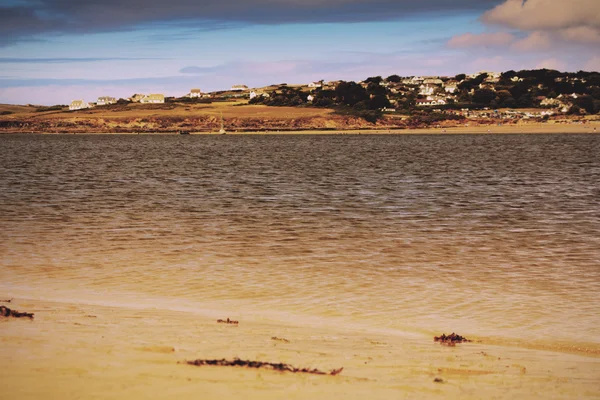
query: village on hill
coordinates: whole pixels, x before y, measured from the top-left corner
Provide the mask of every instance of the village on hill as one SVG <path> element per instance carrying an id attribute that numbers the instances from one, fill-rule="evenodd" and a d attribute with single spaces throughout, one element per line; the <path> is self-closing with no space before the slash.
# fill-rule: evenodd
<path id="1" fill-rule="evenodd" d="M 237 132 L 366 129 L 398 129 L 443 128 L 490 125 L 494 126 L 527 123 L 563 123 L 600 121 L 600 72 L 565 73 L 553 70 L 536 70 L 508 71 L 503 73 L 485 72 L 452 76 L 408 76 L 370 77 L 362 81 L 316 81 L 303 84 L 278 84 L 257 88 L 237 83 L 226 90 L 207 92 L 195 87 L 179 97 L 169 97 L 162 93 L 134 94 L 125 99 L 108 96 L 99 97 L 96 101 L 75 100 L 69 105 L 43 106 L 29 106 L 24 109 L 8 108 L 0 111 L 0 130 L 14 132 L 176 132 L 180 131 L 213 132 L 223 127 Z"/>
<path id="2" fill-rule="evenodd" d="M 359 82 L 331 81 L 319 81 L 296 85 L 281 84 L 258 88 L 250 88 L 245 85 L 234 85 L 228 90 L 206 93 L 197 88 L 191 89 L 189 93 L 179 98 L 167 97 L 162 93 L 144 94 L 135 94 L 126 99 L 117 99 L 109 96 L 99 97 L 95 103 L 75 99 L 69 106 L 70 111 L 127 102 L 146 104 L 161 104 L 170 102 L 213 101 L 236 99 L 248 99 L 250 104 L 262 104 L 274 106 L 350 107 L 357 111 L 363 111 L 368 120 L 370 110 L 373 118 L 380 113 L 396 113 L 416 108 L 429 109 L 463 115 L 468 115 L 470 111 L 504 109 L 506 119 L 519 115 L 527 117 L 542 117 L 560 114 L 597 114 L 600 110 L 600 73 L 594 72 L 563 73 L 552 70 L 519 71 L 510 71 L 502 73 L 484 72 L 469 75 L 461 74 L 453 77 L 441 76 L 419 76 L 401 77 L 395 74 L 386 78 L 371 77 Z M 519 112 L 518 109 L 538 109 L 534 111 Z"/>

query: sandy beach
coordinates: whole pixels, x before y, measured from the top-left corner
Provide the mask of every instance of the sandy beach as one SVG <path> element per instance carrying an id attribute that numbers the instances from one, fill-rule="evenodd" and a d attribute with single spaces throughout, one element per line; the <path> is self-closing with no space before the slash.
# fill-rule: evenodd
<path id="1" fill-rule="evenodd" d="M 263 399 L 391 399 L 598 399 L 600 378 L 600 338 L 597 315 L 600 272 L 597 267 L 600 212 L 597 199 L 599 137 L 595 135 L 490 135 L 322 136 L 315 135 L 180 137 L 173 135 L 2 135 L 0 165 L 5 173 L 0 181 L 0 301 L 0 306 L 35 314 L 34 319 L 0 317 L 1 399 L 146 399 L 150 398 Z M 336 376 L 225 366 L 191 366 L 185 361 L 238 359 L 328 371 L 344 369 Z M 473 340 L 450 347 L 435 342 L 433 337 L 454 332 Z M 228 318 L 239 324 L 217 323 Z"/>
<path id="2" fill-rule="evenodd" d="M 227 134 L 331 134 L 335 135 L 346 134 L 424 134 L 562 134 L 566 133 L 577 134 L 587 133 L 592 134 L 600 133 L 600 121 L 590 121 L 585 124 L 575 123 L 562 124 L 556 123 L 534 123 L 507 125 L 478 125 L 442 128 L 437 128 L 431 127 L 427 128 L 405 129 L 346 129 L 324 130 L 266 131 L 227 131 Z M 191 132 L 191 134 L 208 134 L 213 135 L 217 132 Z"/>
<path id="3" fill-rule="evenodd" d="M 449 347 L 435 343 L 429 335 L 409 333 L 403 335 L 347 329 L 333 326 L 328 321 L 307 325 L 293 325 L 231 313 L 231 317 L 239 320 L 239 325 L 218 324 L 211 313 L 171 311 L 159 308 L 126 308 L 28 299 L 16 299 L 7 305 L 16 309 L 35 312 L 35 320 L 0 318 L 1 360 L 3 399 L 111 399 L 180 398 L 200 395 L 204 398 L 235 398 L 242 396 L 249 399 L 312 398 L 429 398 L 452 399 L 509 398 L 598 398 L 599 353 L 577 354 L 569 352 L 490 344 L 478 340 Z M 198 359 L 237 358 L 252 360 L 289 363 L 294 366 L 316 368 L 326 371 L 343 367 L 341 375 L 326 376 L 239 367 L 191 366 L 181 362 Z"/>

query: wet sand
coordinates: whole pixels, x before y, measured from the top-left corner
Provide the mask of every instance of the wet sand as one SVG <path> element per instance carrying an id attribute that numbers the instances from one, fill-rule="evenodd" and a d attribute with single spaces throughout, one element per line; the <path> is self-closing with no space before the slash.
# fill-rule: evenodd
<path id="1" fill-rule="evenodd" d="M 183 312 L 160 309 L 139 309 L 21 299 L 17 299 L 8 305 L 18 310 L 35 312 L 35 320 L 0 318 L 0 382 L 3 399 L 125 398 L 129 399 L 202 397 L 230 399 L 333 398 L 409 398 L 450 399 L 513 398 L 525 399 L 554 398 L 598 398 L 600 361 L 597 353 L 579 354 L 553 350 L 539 350 L 516 346 L 505 346 L 477 341 L 449 347 L 434 343 L 431 337 L 423 334 L 356 330 L 323 322 L 309 325 L 295 325 L 234 314 L 221 316 L 239 320 L 239 326 L 219 324 L 210 312 Z M 237 367 L 190 366 L 180 362 L 197 359 L 235 358 L 288 363 L 296 367 L 310 367 L 326 371 L 343 367 L 342 373 L 336 377 Z M 287 342 L 272 337 L 285 338 Z"/>
<path id="2" fill-rule="evenodd" d="M 571 133 L 588 133 L 592 134 L 596 133 L 600 134 L 600 121 L 592 121 L 585 124 L 580 124 L 576 123 L 570 124 L 539 123 L 508 125 L 477 125 L 456 127 L 442 128 L 390 129 L 371 129 L 349 130 L 309 130 L 287 131 L 247 131 L 241 132 L 231 131 L 227 131 L 227 134 L 331 134 L 335 135 L 344 134 L 548 134 Z M 192 134 L 215 134 L 215 132 L 192 132 Z"/>

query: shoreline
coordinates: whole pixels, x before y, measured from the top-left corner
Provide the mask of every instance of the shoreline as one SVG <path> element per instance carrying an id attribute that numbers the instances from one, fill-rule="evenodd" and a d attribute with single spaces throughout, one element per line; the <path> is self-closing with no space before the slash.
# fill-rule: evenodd
<path id="1" fill-rule="evenodd" d="M 17 298 L 9 306 L 20 311 L 35 312 L 35 320 L 0 319 L 2 386 L 7 398 L 134 398 L 165 397 L 184 396 L 202 393 L 209 398 L 232 397 L 241 392 L 249 399 L 302 398 L 362 398 L 366 397 L 385 398 L 400 394 L 430 398 L 477 399 L 484 393 L 489 397 L 538 398 L 563 393 L 562 397 L 594 398 L 597 377 L 600 372 L 600 357 L 593 355 L 515 347 L 508 343 L 475 342 L 458 344 L 454 347 L 442 346 L 426 335 L 395 335 L 362 331 L 330 326 L 302 326 L 235 315 L 222 315 L 239 321 L 239 325 L 229 326 L 197 314 L 153 308 L 138 309 Z M 323 376 L 237 367 L 194 367 L 181 363 L 196 359 L 231 359 L 235 358 L 289 364 L 296 367 L 329 370 L 344 367 L 339 376 Z"/>
<path id="2" fill-rule="evenodd" d="M 600 121 L 589 121 L 585 124 L 575 123 L 567 124 L 545 123 L 520 124 L 512 125 L 484 125 L 457 127 L 431 128 L 433 127 L 411 129 L 397 128 L 331 129 L 322 130 L 318 129 L 272 130 L 247 130 L 227 131 L 226 135 L 358 135 L 376 135 L 387 134 L 391 135 L 446 134 L 600 134 Z M 106 135 L 180 135 L 180 131 L 164 131 L 150 132 L 146 131 L 134 132 L 79 131 L 52 132 L 34 131 L 0 131 L 0 135 L 25 134 L 64 135 L 77 134 Z M 184 136 L 191 135 L 221 136 L 218 132 L 198 131 L 190 131 Z"/>

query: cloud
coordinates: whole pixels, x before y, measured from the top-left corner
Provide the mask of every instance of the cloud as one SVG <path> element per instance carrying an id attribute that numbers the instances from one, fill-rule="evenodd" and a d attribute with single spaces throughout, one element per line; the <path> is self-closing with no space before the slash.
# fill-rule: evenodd
<path id="1" fill-rule="evenodd" d="M 485 23 L 498 24 L 527 31 L 536 30 L 554 30 L 581 26 L 600 27 L 600 10 L 597 0 L 506 0 L 505 2 L 486 12 L 481 18 Z"/>
<path id="2" fill-rule="evenodd" d="M 511 48 L 515 50 L 523 52 L 534 51 L 543 51 L 548 49 L 552 46 L 553 42 L 550 34 L 546 32 L 540 31 L 535 31 L 530 34 L 526 37 L 512 44 Z"/>
<path id="3" fill-rule="evenodd" d="M 551 50 L 572 53 L 592 47 L 597 50 L 600 43 L 600 5 L 597 0 L 504 0 L 502 3 L 487 11 L 479 19 L 491 29 L 500 30 L 495 33 L 472 34 L 468 33 L 454 37 L 446 44 L 452 48 L 494 48 L 523 53 L 528 52 L 545 52 Z"/>
<path id="4" fill-rule="evenodd" d="M 453 37 L 448 43 L 449 47 L 456 48 L 481 47 L 489 48 L 492 47 L 505 47 L 514 42 L 517 39 L 512 34 L 505 32 L 499 32 L 495 33 L 487 33 L 477 34 L 467 33 Z"/>
<path id="5" fill-rule="evenodd" d="M 561 37 L 565 40 L 576 42 L 587 43 L 600 43 L 600 29 L 596 29 L 585 26 L 575 27 L 563 29 L 558 32 Z"/>
<path id="6" fill-rule="evenodd" d="M 467 12 L 481 12 L 498 3 L 498 0 L 434 0 L 416 2 L 411 0 L 205 0 L 171 0 L 167 2 L 163 0 L 110 0 L 94 1 L 67 0 L 39 0 L 0 6 L 0 45 L 42 34 L 60 34 L 126 31 L 145 26 L 173 26 L 203 30 L 251 24 L 324 23 L 383 21 L 400 20 L 416 13 L 442 14 Z"/>
<path id="7" fill-rule="evenodd" d="M 518 48 L 526 48 L 530 43 L 556 39 L 562 41 L 580 43 L 600 43 L 600 5 L 597 0 L 506 0 L 505 2 L 484 13 L 481 19 L 485 24 L 497 25 L 507 28 L 518 29 L 524 32 L 532 32 L 532 37 L 523 42 Z M 541 39 L 544 35 L 548 39 Z"/>

